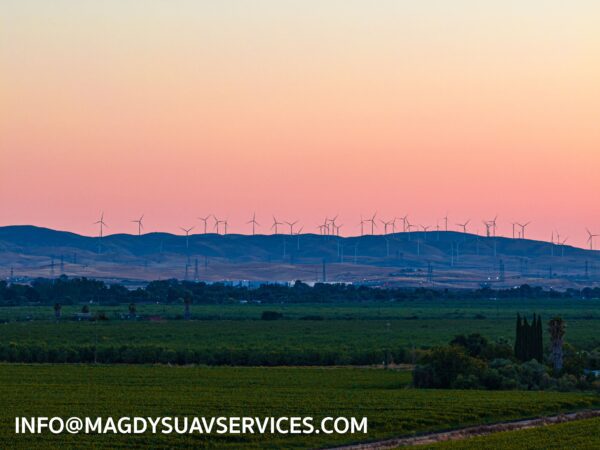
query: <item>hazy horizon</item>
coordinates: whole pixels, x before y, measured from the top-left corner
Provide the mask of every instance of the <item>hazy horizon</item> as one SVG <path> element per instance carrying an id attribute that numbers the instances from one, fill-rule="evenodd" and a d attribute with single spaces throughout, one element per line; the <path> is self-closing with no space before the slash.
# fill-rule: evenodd
<path id="1" fill-rule="evenodd" d="M 360 234 L 360 215 L 387 219 L 408 214 L 413 224 L 435 226 L 448 211 L 450 229 L 457 230 L 456 224 L 471 219 L 470 232 L 486 233 L 481 220 L 498 216 L 498 234 L 512 236 L 511 222 L 532 222 L 525 237 L 547 241 L 555 229 L 571 244 L 587 248 L 585 227 L 600 234 L 600 210 L 594 205 L 600 188 L 600 84 L 600 32 L 597 25 L 600 2 L 511 1 L 494 4 L 463 0 L 454 2 L 352 1 L 231 1 L 227 2 L 155 1 L 96 2 L 9 0 L 0 4 L 0 97 L 0 225 L 30 224 L 95 236 L 98 217 L 103 210 L 110 232 L 137 233 L 133 220 L 145 213 L 145 231 L 181 232 L 178 226 L 203 228 L 197 217 L 212 214 L 229 219 L 229 233 L 249 233 L 247 222 L 255 210 L 263 233 L 271 226 L 273 213 L 280 221 L 301 220 L 305 232 L 315 232 L 325 217 L 340 214 L 341 234 Z"/>

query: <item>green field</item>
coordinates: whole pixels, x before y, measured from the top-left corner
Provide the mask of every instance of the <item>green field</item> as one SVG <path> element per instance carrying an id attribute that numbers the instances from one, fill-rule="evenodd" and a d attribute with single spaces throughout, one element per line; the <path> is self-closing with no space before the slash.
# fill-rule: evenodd
<path id="1" fill-rule="evenodd" d="M 73 314 L 81 309 L 81 305 L 65 307 L 60 324 L 53 321 L 53 308 L 38 306 L 0 308 L 0 360 L 30 362 L 89 362 L 93 361 L 133 363 L 140 362 L 200 363 L 214 365 L 358 365 L 381 363 L 387 351 L 396 362 L 415 362 L 415 350 L 448 343 L 457 334 L 479 333 L 491 340 L 502 339 L 513 342 L 516 312 L 531 315 L 534 311 L 542 314 L 544 321 L 555 315 L 561 315 L 567 323 L 566 341 L 578 348 L 589 350 L 600 346 L 600 315 L 597 301 L 532 300 L 520 302 L 512 300 L 501 301 L 455 301 L 454 302 L 410 301 L 390 304 L 290 305 L 255 305 L 251 304 L 193 305 L 193 321 L 177 320 L 182 311 L 182 306 L 146 304 L 137 305 L 138 320 L 123 320 L 128 305 L 108 306 L 91 305 L 92 312 L 103 311 L 108 320 L 92 322 L 71 320 Z M 274 321 L 259 320 L 264 310 L 273 310 L 283 313 L 283 319 Z M 48 354 L 56 349 L 60 355 Z M 161 320 L 143 320 L 151 317 Z"/>
<path id="2" fill-rule="evenodd" d="M 455 391 L 417 390 L 406 387 L 411 376 L 405 372 L 369 369 L 335 368 L 220 368 L 151 366 L 36 365 L 2 364 L 0 371 L 0 448 L 32 448 L 79 447 L 112 448 L 147 445 L 153 448 L 199 446 L 204 445 L 237 448 L 312 448 L 362 440 L 372 440 L 424 432 L 600 406 L 600 397 L 587 393 Z M 349 416 L 368 417 L 370 430 L 366 436 L 336 435 L 238 435 L 234 436 L 122 435 L 14 435 L 14 416 L 41 416 L 173 416 L 311 416 L 318 419 L 327 416 Z"/>
<path id="3" fill-rule="evenodd" d="M 413 447 L 423 449 L 463 449 L 467 450 L 496 449 L 544 449 L 548 450 L 553 449 L 560 450 L 564 449 L 593 450 L 600 448 L 600 418 L 595 418 L 547 426 L 533 429 L 497 433 L 486 436 L 470 438 L 460 441 L 450 441 L 433 445 Z"/>

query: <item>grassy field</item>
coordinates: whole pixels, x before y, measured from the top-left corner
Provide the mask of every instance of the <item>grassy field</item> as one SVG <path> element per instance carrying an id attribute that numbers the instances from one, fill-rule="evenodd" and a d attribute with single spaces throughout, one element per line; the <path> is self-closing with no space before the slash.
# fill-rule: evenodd
<path id="1" fill-rule="evenodd" d="M 363 440 L 371 440 L 484 423 L 600 406 L 600 397 L 585 393 L 449 391 L 407 389 L 410 376 L 407 372 L 343 368 L 222 368 L 150 366 L 36 365 L 2 364 L 0 372 L 0 448 L 42 448 L 71 447 L 118 448 L 148 445 L 154 448 L 201 446 L 240 448 L 313 448 Z M 319 419 L 325 416 L 355 416 L 368 418 L 369 430 L 368 435 L 265 435 L 209 436 L 147 435 L 126 436 L 100 435 L 14 435 L 14 416 L 40 416 L 163 416 L 167 415 L 186 416 L 311 416 Z"/>
<path id="2" fill-rule="evenodd" d="M 486 436 L 472 438 L 460 441 L 450 441 L 428 446 L 417 446 L 413 448 L 428 449 L 463 449 L 468 450 L 495 449 L 517 449 L 524 450 L 531 449 L 560 450 L 564 449 L 593 450 L 600 448 L 600 418 L 590 419 L 541 427 L 533 429 L 498 433 Z"/>

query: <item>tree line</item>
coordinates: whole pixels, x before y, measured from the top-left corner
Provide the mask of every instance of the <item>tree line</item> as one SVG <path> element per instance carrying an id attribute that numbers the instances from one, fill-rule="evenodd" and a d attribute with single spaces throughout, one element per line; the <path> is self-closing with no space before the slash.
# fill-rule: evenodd
<path id="1" fill-rule="evenodd" d="M 62 276 L 55 279 L 38 278 L 27 284 L 0 282 L 0 306 L 14 306 L 32 304 L 52 305 L 58 303 L 65 305 L 92 301 L 107 304 L 155 302 L 164 303 L 174 303 L 217 304 L 230 302 L 253 301 L 264 303 L 320 303 L 419 300 L 471 300 L 495 298 L 501 299 L 572 298 L 600 298 L 600 288 L 571 289 L 563 292 L 525 285 L 509 289 L 493 289 L 489 288 L 457 290 L 425 288 L 388 288 L 384 289 L 358 285 L 318 283 L 313 286 L 297 281 L 291 285 L 271 284 L 263 284 L 256 288 L 220 283 L 212 283 L 171 280 L 161 280 L 149 282 L 145 287 L 130 289 L 119 283 L 108 284 L 102 281 L 83 277 L 71 278 Z"/>

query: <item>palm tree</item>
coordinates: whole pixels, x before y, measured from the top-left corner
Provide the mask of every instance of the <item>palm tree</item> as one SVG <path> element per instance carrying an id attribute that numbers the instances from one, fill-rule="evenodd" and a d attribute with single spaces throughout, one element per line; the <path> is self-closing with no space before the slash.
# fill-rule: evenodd
<path id="1" fill-rule="evenodd" d="M 563 368 L 563 338 L 565 334 L 566 325 L 561 317 L 555 317 L 548 322 L 549 328 L 548 328 L 551 338 L 551 357 L 553 364 L 554 370 L 557 374 Z"/>
<path id="2" fill-rule="evenodd" d="M 54 306 L 54 311 L 56 320 L 59 320 L 61 316 L 61 312 L 62 306 L 60 303 L 56 303 Z"/>

